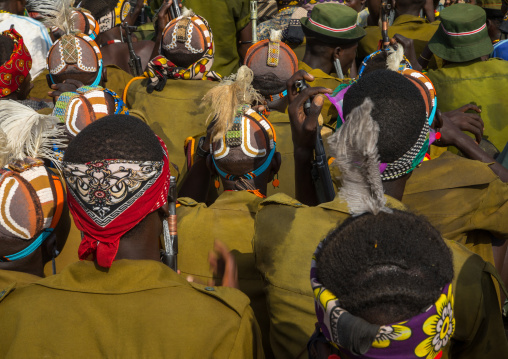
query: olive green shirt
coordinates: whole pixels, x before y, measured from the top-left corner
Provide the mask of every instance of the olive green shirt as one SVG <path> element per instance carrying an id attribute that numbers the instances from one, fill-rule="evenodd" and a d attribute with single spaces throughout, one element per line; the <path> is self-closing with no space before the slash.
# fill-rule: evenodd
<path id="1" fill-rule="evenodd" d="M 215 239 L 221 240 L 235 256 L 238 270 L 239 289 L 248 296 L 262 332 L 267 356 L 270 350 L 269 341 L 269 322 L 262 277 L 255 267 L 252 240 L 254 233 L 254 218 L 259 204 L 263 199 L 248 191 L 224 191 L 210 207 L 203 203 L 198 203 L 190 198 L 179 198 L 177 211 L 179 242 L 179 252 L 178 256 L 179 268 L 182 274 L 192 276 L 205 283 L 212 279 L 219 283 L 219 278 L 215 278 L 210 270 L 208 262 L 208 255 L 213 249 Z"/>
<path id="2" fill-rule="evenodd" d="M 423 50 L 436 31 L 440 23 L 439 20 L 431 23 L 424 19 L 417 16 L 404 14 L 397 17 L 388 29 L 388 34 L 391 39 L 397 33 L 413 40 L 416 56 L 419 57 Z M 358 56 L 361 61 L 368 55 L 378 50 L 379 42 L 382 38 L 381 29 L 379 26 L 366 26 L 366 36 L 360 40 L 358 47 Z M 436 68 L 442 66 L 442 60 L 434 56 L 429 63 L 429 68 Z"/>
<path id="3" fill-rule="evenodd" d="M 6 288 L 11 286 L 17 288 L 23 287 L 38 281 L 42 279 L 41 277 L 31 274 L 23 272 L 7 270 L 0 269 L 0 291 Z"/>
<path id="4" fill-rule="evenodd" d="M 434 85 L 438 97 L 437 106 L 443 112 L 450 111 L 470 103 L 474 103 L 482 109 L 481 116 L 484 122 L 484 137 L 494 144 L 501 152 L 508 141 L 508 108 L 506 104 L 506 95 L 508 91 L 508 61 L 494 58 L 486 61 L 476 61 L 461 63 L 449 64 L 440 69 L 429 71 L 427 75 Z"/>
<path id="5" fill-rule="evenodd" d="M 464 245 L 473 252 L 481 256 L 484 260 L 494 264 L 492 248 L 492 237 L 504 240 L 508 239 L 508 227 L 505 222 L 508 217 L 508 184 L 502 182 L 496 174 L 490 169 L 488 164 L 460 157 L 449 152 L 445 152 L 438 158 L 428 161 L 424 161 L 418 168 L 414 170 L 406 185 L 402 201 L 409 209 L 418 214 L 424 215 L 442 234 L 447 239 L 456 241 Z"/>
<path id="6" fill-rule="evenodd" d="M 311 289 L 309 276 L 312 255 L 320 241 L 331 231 L 349 217 L 347 204 L 339 199 L 313 207 L 308 207 L 285 195 L 277 194 L 264 200 L 256 216 L 254 247 L 256 265 L 264 277 L 266 283 L 267 301 L 271 324 L 270 334 L 273 352 L 277 358 L 294 358 L 303 353 L 299 358 L 307 358 L 306 345 L 315 328 L 317 320 L 314 308 L 314 297 Z M 503 358 L 508 356 L 508 348 L 501 318 L 496 290 L 490 273 L 495 271 L 491 265 L 456 242 L 446 240 L 453 253 L 454 267 L 455 306 L 456 328 L 452 341 L 451 353 L 458 353 L 451 358 Z M 403 204 L 387 195 L 387 206 L 401 210 L 405 209 Z M 478 353 L 489 353 L 483 356 Z"/>
<path id="7" fill-rule="evenodd" d="M 124 90 L 129 81 L 134 77 L 115 65 L 106 65 L 107 75 L 107 80 L 105 84 L 105 87 L 119 95 L 122 99 Z"/>
<path id="8" fill-rule="evenodd" d="M 236 289 L 217 287 L 206 287 L 190 283 L 161 263 L 149 260 L 118 260 L 107 270 L 96 266 L 94 262 L 84 261 L 70 265 L 59 274 L 42 280 L 33 285 L 22 288 L 3 296 L 0 305 L 0 314 L 3 324 L 0 329 L 0 344 L 3 358 L 41 358 L 45 357 L 82 358 L 157 358 L 171 357 L 178 358 L 263 358 L 259 329 L 255 320 L 247 297 Z"/>
<path id="9" fill-rule="evenodd" d="M 184 146 L 185 139 L 198 133 L 205 133 L 207 126 L 206 122 L 211 111 L 202 105 L 202 98 L 211 88 L 217 85 L 219 81 L 195 80 L 168 80 L 162 92 L 155 91 L 149 95 L 146 90 L 147 79 L 134 81 L 127 90 L 127 104 L 128 108 L 141 111 L 145 116 L 151 129 L 166 143 L 170 157 L 170 161 L 175 164 L 180 170 L 184 168 L 185 161 Z"/>

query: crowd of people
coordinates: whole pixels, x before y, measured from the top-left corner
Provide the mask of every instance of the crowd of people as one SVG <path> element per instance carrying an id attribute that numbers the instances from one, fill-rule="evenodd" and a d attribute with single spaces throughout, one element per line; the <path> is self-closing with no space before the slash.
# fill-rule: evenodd
<path id="1" fill-rule="evenodd" d="M 417 358 L 433 359 L 508 358 L 508 120 L 508 2 L 491 0 L 454 1 L 420 0 L 213 0 L 0 0 L 0 319 L 0 358 L 269 358 L 350 359 Z"/>

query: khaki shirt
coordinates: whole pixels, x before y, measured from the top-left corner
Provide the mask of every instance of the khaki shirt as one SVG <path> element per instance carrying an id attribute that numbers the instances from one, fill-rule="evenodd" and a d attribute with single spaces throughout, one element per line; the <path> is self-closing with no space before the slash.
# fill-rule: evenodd
<path id="1" fill-rule="evenodd" d="M 149 95 L 146 91 L 146 86 L 148 79 L 134 81 L 127 90 L 127 106 L 144 114 L 148 124 L 151 128 L 166 144 L 170 157 L 170 161 L 175 164 L 181 170 L 186 162 L 183 148 L 185 139 L 198 133 L 205 133 L 207 126 L 206 122 L 211 110 L 201 106 L 203 96 L 213 87 L 217 85 L 219 81 L 195 80 L 168 80 L 162 92 L 155 91 Z"/>
<path id="2" fill-rule="evenodd" d="M 431 23 L 417 16 L 404 14 L 397 17 L 388 29 L 388 34 L 391 39 L 395 34 L 399 34 L 411 39 L 413 39 L 416 55 L 418 58 L 425 47 L 436 31 L 440 23 L 439 20 Z M 379 42 L 382 38 L 381 29 L 379 26 L 369 26 L 365 28 L 366 32 L 366 36 L 359 42 L 358 49 L 358 56 L 361 61 L 368 55 L 378 50 Z M 442 60 L 434 56 L 431 60 L 428 67 L 434 69 L 442 66 Z"/>
<path id="3" fill-rule="evenodd" d="M 267 356 L 270 350 L 269 341 L 269 322 L 262 277 L 255 267 L 252 240 L 254 233 L 254 218 L 259 204 L 263 199 L 247 191 L 224 191 L 210 207 L 203 203 L 198 203 L 190 198 L 179 198 L 180 205 L 177 209 L 179 244 L 178 263 L 179 269 L 183 275 L 190 275 L 206 283 L 212 278 L 219 284 L 219 279 L 213 277 L 208 264 L 208 253 L 213 250 L 214 242 L 217 239 L 225 243 L 235 256 L 238 269 L 239 289 L 249 297 L 253 310 L 262 332 Z"/>
<path id="4" fill-rule="evenodd" d="M 38 281 L 42 279 L 41 277 L 31 274 L 17 271 L 6 270 L 0 269 L 0 291 L 8 287 L 18 288 L 23 287 Z"/>
<path id="5" fill-rule="evenodd" d="M 418 214 L 424 215 L 442 234 L 445 238 L 456 241 L 464 245 L 473 252 L 481 256 L 484 260 L 494 264 L 492 248 L 492 237 L 504 240 L 508 239 L 508 227 L 505 222 L 508 217 L 508 184 L 502 182 L 486 163 L 470 160 L 453 154 L 448 151 L 437 158 L 429 161 L 424 161 L 418 168 L 414 170 L 406 185 L 402 202 L 411 210 Z"/>
<path id="6" fill-rule="evenodd" d="M 474 103 L 482 109 L 481 116 L 484 122 L 484 137 L 494 144 L 501 152 L 508 141 L 508 107 L 506 103 L 506 93 L 508 93 L 508 62 L 500 59 L 488 59 L 490 60 L 450 64 L 440 69 L 429 71 L 427 75 L 434 85 L 438 97 L 437 106 L 442 112 L 451 111 L 469 103 Z"/>
<path id="7" fill-rule="evenodd" d="M 0 305 L 0 316 L 3 322 L 0 332 L 0 344 L 3 358 L 41 358 L 45 357 L 84 358 L 159 358 L 167 357 L 182 358 L 263 358 L 259 329 L 245 295 L 233 288 L 207 287 L 189 283 L 160 262 L 148 260 L 120 260 L 114 262 L 110 269 L 98 268 L 92 261 L 83 261 L 71 265 L 57 275 L 43 279 L 36 284 L 22 288 L 3 296 Z"/>
<path id="8" fill-rule="evenodd" d="M 107 82 L 105 83 L 105 87 L 119 95 L 122 98 L 127 83 L 134 77 L 115 65 L 106 65 L 107 74 Z"/>
<path id="9" fill-rule="evenodd" d="M 312 255 L 320 241 L 332 230 L 341 224 L 349 215 L 346 203 L 337 198 L 331 202 L 322 204 L 316 207 L 308 207 L 289 197 L 279 194 L 264 200 L 256 216 L 254 243 L 256 265 L 264 277 L 266 283 L 267 301 L 271 324 L 270 334 L 273 352 L 277 358 L 294 358 L 303 353 L 299 358 L 307 358 L 306 345 L 315 328 L 317 320 L 314 308 L 314 297 L 311 289 L 309 275 Z M 495 285 L 490 273 L 495 271 L 491 265 L 456 242 L 445 240 L 453 252 L 454 272 L 456 330 L 452 340 L 451 353 L 461 353 L 453 358 L 503 358 L 508 356 L 508 348 L 501 318 Z M 403 204 L 387 196 L 387 206 L 401 210 L 405 209 Z M 485 356 L 479 355 L 483 351 L 490 354 Z M 443 353 L 443 358 L 448 358 L 447 353 Z"/>

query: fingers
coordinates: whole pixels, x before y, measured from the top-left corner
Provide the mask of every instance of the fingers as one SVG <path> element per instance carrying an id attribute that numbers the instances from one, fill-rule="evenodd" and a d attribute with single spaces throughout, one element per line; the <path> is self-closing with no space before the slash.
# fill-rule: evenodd
<path id="1" fill-rule="evenodd" d="M 482 138 L 482 131 L 476 126 L 470 123 L 466 123 L 461 126 L 461 128 L 464 132 L 465 131 L 472 133 L 475 137 L 477 143 L 480 143 Z"/>
<path id="2" fill-rule="evenodd" d="M 222 286 L 235 288 L 239 288 L 238 281 L 238 271 L 235 258 L 233 254 L 229 250 L 227 246 L 222 242 L 218 240 L 215 240 L 214 247 L 214 251 L 218 254 L 219 258 L 222 258 L 224 262 L 224 273 L 222 282 Z"/>
<path id="3" fill-rule="evenodd" d="M 457 110 L 464 113 L 469 110 L 473 110 L 477 112 L 477 113 L 481 113 L 481 109 L 477 106 L 473 104 L 466 104 Z"/>
<path id="4" fill-rule="evenodd" d="M 324 97 L 321 95 L 317 95 L 313 100 L 308 114 L 304 123 L 304 129 L 307 131 L 313 131 L 317 129 L 318 120 L 322 107 L 324 103 Z"/>
<path id="5" fill-rule="evenodd" d="M 79 88 L 84 86 L 85 85 L 81 82 L 77 80 L 73 79 L 68 79 L 63 82 L 64 84 L 68 84 L 76 86 L 76 88 Z"/>
<path id="6" fill-rule="evenodd" d="M 299 80 L 305 79 L 308 83 L 314 81 L 314 77 L 303 70 L 299 70 L 286 82 L 288 95 L 288 99 L 290 103 L 298 94 L 298 92 L 295 86 L 295 82 Z"/>
<path id="7" fill-rule="evenodd" d="M 332 90 L 327 88 L 321 87 L 309 87 L 307 88 L 302 91 L 294 98 L 292 102 L 290 100 L 290 105 L 293 109 L 297 109 L 303 106 L 306 101 L 310 98 L 320 94 L 330 93 L 334 92 Z M 321 99 L 324 101 L 324 98 Z M 322 108 L 322 104 L 321 102 L 321 106 Z"/>

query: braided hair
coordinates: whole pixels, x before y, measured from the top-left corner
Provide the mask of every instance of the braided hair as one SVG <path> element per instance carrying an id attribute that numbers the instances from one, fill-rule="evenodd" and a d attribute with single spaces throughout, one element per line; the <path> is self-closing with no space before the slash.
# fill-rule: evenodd
<path id="1" fill-rule="evenodd" d="M 323 248 L 318 254 L 317 260 L 318 270 L 317 275 L 321 283 L 338 297 L 344 309 L 374 324 L 385 325 L 413 317 L 434 303 L 438 298 L 444 285 L 452 281 L 453 269 L 451 253 L 438 231 L 424 218 L 408 212 L 395 210 L 391 213 L 381 212 L 377 215 L 367 214 L 350 218 L 337 228 L 328 234 Z"/>

